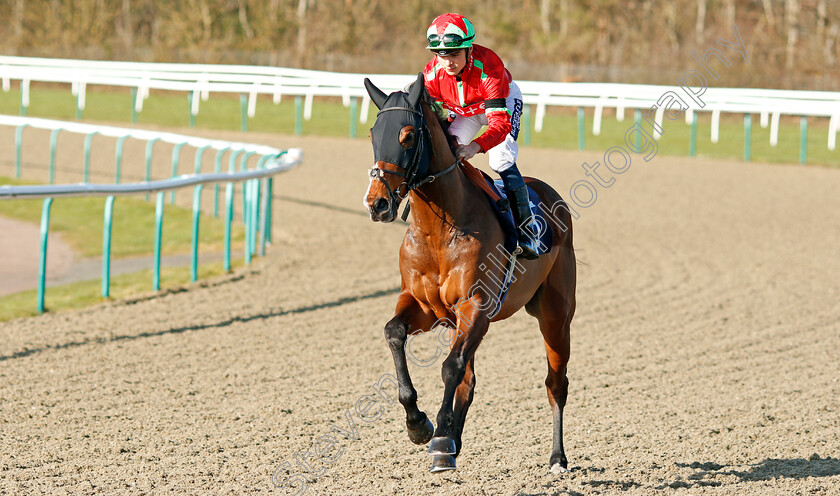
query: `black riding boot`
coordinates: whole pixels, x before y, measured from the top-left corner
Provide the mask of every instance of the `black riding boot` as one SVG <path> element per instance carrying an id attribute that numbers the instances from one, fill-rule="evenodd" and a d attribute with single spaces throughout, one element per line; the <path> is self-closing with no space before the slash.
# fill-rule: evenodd
<path id="1" fill-rule="evenodd" d="M 529 205 L 529 198 L 527 186 L 523 186 L 507 191 L 508 199 L 509 200 L 519 240 L 519 247 L 523 250 L 519 256 L 528 260 L 538 259 L 538 241 L 537 234 L 534 232 L 535 224 Z"/>
<path id="2" fill-rule="evenodd" d="M 529 197 L 527 187 L 515 162 L 513 165 L 499 173 L 502 178 L 517 229 L 518 241 L 519 246 L 522 250 L 521 257 L 530 260 L 538 258 L 538 238 L 535 234 L 537 227 L 529 208 Z"/>

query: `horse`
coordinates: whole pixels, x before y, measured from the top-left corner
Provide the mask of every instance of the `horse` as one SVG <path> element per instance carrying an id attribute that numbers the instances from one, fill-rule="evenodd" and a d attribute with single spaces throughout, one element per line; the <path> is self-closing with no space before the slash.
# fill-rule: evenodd
<path id="1" fill-rule="evenodd" d="M 463 429 L 476 384 L 475 353 L 491 322 L 506 319 L 523 307 L 537 320 L 544 340 L 548 366 L 545 383 L 553 417 L 553 444 L 548 466 L 551 473 L 568 472 L 568 464 L 563 445 L 562 419 L 568 391 L 567 366 L 570 350 L 570 326 L 575 310 L 576 266 L 569 209 L 559 194 L 544 182 L 526 176 L 526 184 L 536 192 L 544 205 L 565 206 L 556 209 L 551 250 L 536 259 L 520 261 L 513 257 L 508 268 L 515 267 L 515 276 L 502 306 L 493 308 L 489 282 L 506 277 L 504 264 L 486 263 L 496 256 L 503 243 L 503 231 L 483 191 L 469 180 L 452 151 L 447 133 L 429 104 L 421 73 L 407 92 L 399 91 L 387 95 L 366 78 L 364 83 L 369 95 L 379 111 L 371 133 L 374 161 L 363 202 L 373 222 L 394 222 L 402 200 L 408 198 L 412 218 L 399 251 L 401 286 L 394 313 L 383 329 L 396 369 L 399 402 L 405 407 L 408 436 L 417 445 L 429 443 L 429 454 L 433 455 L 432 473 L 456 469 L 455 458 L 460 454 Z M 417 394 L 409 375 L 405 342 L 412 336 L 441 326 L 451 328 L 448 355 L 440 368 L 445 391 L 435 426 L 417 405 Z"/>

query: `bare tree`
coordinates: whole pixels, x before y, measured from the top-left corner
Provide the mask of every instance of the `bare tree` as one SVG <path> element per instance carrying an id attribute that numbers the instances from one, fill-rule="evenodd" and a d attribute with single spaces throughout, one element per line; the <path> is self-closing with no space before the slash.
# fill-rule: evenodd
<path id="1" fill-rule="evenodd" d="M 297 51 L 299 59 L 299 63 L 302 63 L 306 48 L 306 20 L 307 0 L 298 0 L 297 17 L 298 28 L 297 45 Z"/>
<path id="2" fill-rule="evenodd" d="M 677 24 L 677 20 L 678 16 L 677 11 L 677 6 L 675 2 L 671 2 L 666 5 L 666 22 L 668 38 L 671 46 L 671 50 L 674 55 L 678 54 L 680 47 Z"/>
<path id="3" fill-rule="evenodd" d="M 832 23 L 831 27 L 828 31 L 828 35 L 825 42 L 823 50 L 824 54 L 827 67 L 836 67 L 837 63 L 837 55 L 836 55 L 838 39 L 838 35 L 840 35 L 840 24 Z"/>
<path id="4" fill-rule="evenodd" d="M 561 39 L 565 39 L 568 35 L 569 29 L 569 18 L 571 14 L 571 8 L 570 10 L 569 0 L 560 0 L 560 30 L 559 34 Z"/>
<path id="5" fill-rule="evenodd" d="M 724 0 L 724 33 L 730 30 L 732 25 L 735 24 L 736 18 L 736 7 L 735 0 Z"/>
<path id="6" fill-rule="evenodd" d="M 771 31 L 775 33 L 776 29 L 776 23 L 772 5 L 772 0 L 762 0 L 762 3 L 765 15 L 766 22 L 768 27 Z"/>
<path id="7" fill-rule="evenodd" d="M 825 40 L 827 21 L 827 9 L 826 0 L 817 0 L 817 6 L 816 13 L 817 11 L 816 28 L 816 38 L 819 43 L 823 44 Z"/>
<path id="8" fill-rule="evenodd" d="M 800 8 L 798 0 L 786 0 L 786 14 L 787 33 L 786 56 L 786 61 L 785 66 L 787 70 L 793 69 L 794 65 L 796 46 L 798 42 L 799 30 L 799 22 Z"/>
<path id="9" fill-rule="evenodd" d="M 133 47 L 134 26 L 132 19 L 130 0 L 122 0 L 120 14 L 117 18 L 117 22 L 115 30 L 117 36 L 124 50 L 128 53 L 130 53 Z"/>
<path id="10" fill-rule="evenodd" d="M 540 0 L 540 18 L 541 26 L 542 30 L 545 35 L 549 35 L 551 30 L 550 21 L 550 0 Z"/>
<path id="11" fill-rule="evenodd" d="M 12 18 L 13 27 L 12 32 L 13 45 L 14 49 L 18 49 L 23 42 L 24 26 L 24 0 L 15 0 L 13 5 Z"/>
<path id="12" fill-rule="evenodd" d="M 239 21 L 246 39 L 254 39 L 254 32 L 250 25 L 247 15 L 247 11 L 245 3 L 245 0 L 238 0 L 238 13 Z"/>
<path id="13" fill-rule="evenodd" d="M 695 42 L 699 45 L 704 42 L 705 29 L 706 9 L 706 0 L 696 0 L 697 6 L 697 14 L 695 26 Z"/>

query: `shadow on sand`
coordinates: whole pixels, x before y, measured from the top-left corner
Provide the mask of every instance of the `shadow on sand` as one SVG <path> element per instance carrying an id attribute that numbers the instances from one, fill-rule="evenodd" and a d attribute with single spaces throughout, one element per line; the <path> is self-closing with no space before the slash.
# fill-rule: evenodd
<path id="1" fill-rule="evenodd" d="M 696 462 L 688 464 L 677 463 L 677 467 L 696 469 L 695 473 L 690 475 L 687 480 L 680 480 L 658 487 L 657 489 L 699 486 L 720 486 L 722 482 L 714 480 L 715 476 L 736 476 L 740 482 L 763 481 L 781 478 L 792 479 L 802 479 L 812 477 L 828 477 L 840 475 L 840 459 L 830 457 L 822 458 L 816 453 L 807 458 L 778 459 L 769 458 L 759 463 L 729 467 L 712 462 Z"/>

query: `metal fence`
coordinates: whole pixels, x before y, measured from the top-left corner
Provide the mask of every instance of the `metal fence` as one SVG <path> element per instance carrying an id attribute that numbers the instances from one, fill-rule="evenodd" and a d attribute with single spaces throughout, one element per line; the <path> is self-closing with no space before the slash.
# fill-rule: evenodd
<path id="1" fill-rule="evenodd" d="M 271 240 L 272 198 L 272 176 L 297 166 L 302 161 L 302 150 L 296 148 L 284 150 L 262 145 L 207 139 L 170 133 L 11 116 L 0 115 L 0 125 L 15 127 L 16 175 L 20 177 L 24 129 L 31 128 L 50 130 L 50 183 L 54 177 L 57 136 L 60 131 L 85 135 L 84 159 L 84 183 L 64 185 L 0 186 L 0 201 L 27 198 L 43 198 L 40 238 L 40 257 L 37 302 L 38 311 L 43 313 L 46 272 L 46 260 L 51 206 L 54 198 L 76 196 L 106 196 L 103 231 L 102 297 L 108 297 L 110 292 L 111 231 L 114 199 L 119 196 L 156 193 L 155 236 L 153 266 L 153 289 L 159 290 L 162 228 L 164 215 L 164 192 L 171 191 L 174 199 L 174 190 L 193 186 L 191 280 L 197 280 L 199 218 L 202 191 L 205 184 L 214 184 L 213 213 L 219 213 L 219 183 L 225 183 L 225 211 L 224 268 L 227 272 L 231 267 L 231 225 L 233 220 L 234 182 L 243 182 L 243 218 L 245 225 L 245 262 L 250 263 L 259 246 L 259 254 L 264 255 L 266 243 Z M 95 134 L 117 138 L 117 151 L 115 155 L 115 184 L 89 184 L 90 140 Z M 124 141 L 129 138 L 146 141 L 146 181 L 138 183 L 120 183 L 120 172 Z M 150 168 L 155 142 L 173 143 L 172 174 L 171 179 L 150 181 Z M 196 148 L 194 174 L 178 175 L 178 158 L 183 145 Z M 216 151 L 213 172 L 202 172 L 204 154 L 210 150 Z M 230 152 L 227 172 L 222 172 L 222 155 Z M 259 157 L 255 169 L 247 169 L 247 161 L 253 156 Z"/>

